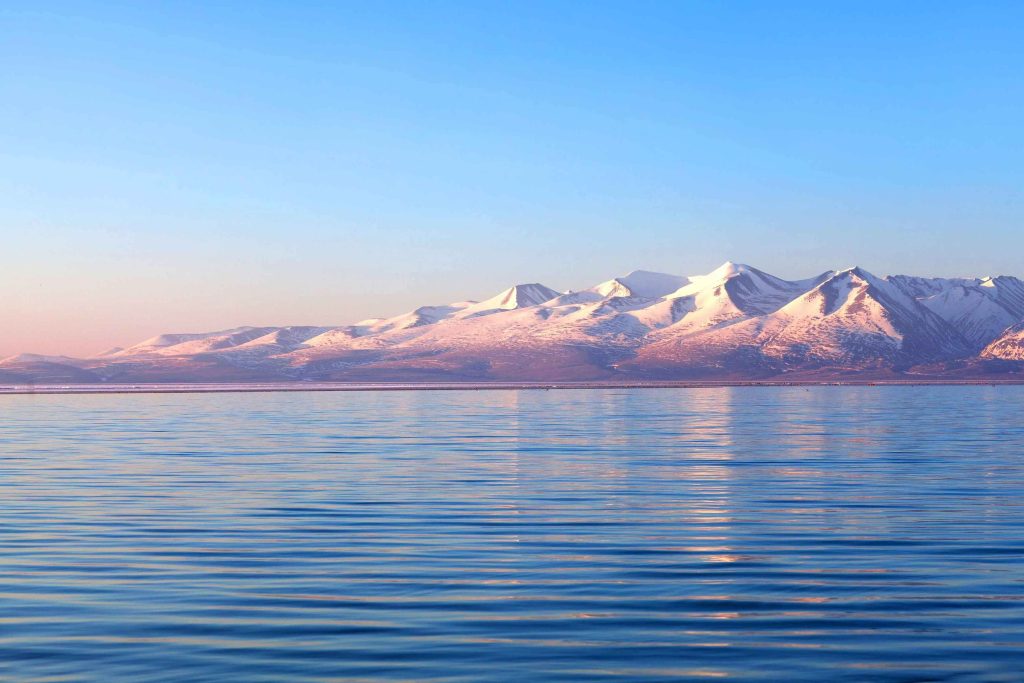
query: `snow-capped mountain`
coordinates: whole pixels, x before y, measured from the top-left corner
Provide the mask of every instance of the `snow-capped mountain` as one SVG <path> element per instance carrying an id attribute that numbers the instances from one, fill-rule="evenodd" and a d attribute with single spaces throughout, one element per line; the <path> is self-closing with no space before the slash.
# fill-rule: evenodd
<path id="1" fill-rule="evenodd" d="M 694 312 L 671 327 L 654 335 L 653 342 L 642 349 L 633 365 L 652 365 L 659 375 L 683 370 L 684 374 L 703 374 L 711 367 L 727 375 L 744 374 L 771 375 L 797 370 L 817 370 L 825 368 L 841 371 L 885 368 L 904 369 L 919 363 L 958 357 L 968 354 L 968 346 L 960 333 L 923 305 L 887 281 L 875 277 L 858 267 L 797 282 L 785 282 L 745 268 L 730 271 L 721 282 L 707 289 Z"/>
<path id="2" fill-rule="evenodd" d="M 1024 282 L 1012 277 L 990 277 L 979 279 L 964 279 L 917 278 L 905 276 L 895 276 L 887 279 L 908 295 L 918 299 L 921 303 L 955 327 L 976 349 L 980 349 L 1010 326 L 1024 319 Z"/>
<path id="3" fill-rule="evenodd" d="M 0 382 L 318 381 L 506 381 L 708 379 L 821 379 L 845 377 L 961 377 L 1024 372 L 1024 282 L 1014 277 L 959 278 L 877 277 L 859 267 L 827 272 L 803 280 L 785 280 L 746 265 L 728 262 L 707 274 L 687 277 L 639 270 L 583 289 L 560 292 L 538 283 L 518 284 L 484 300 L 423 306 L 407 313 L 340 326 L 244 327 L 207 333 L 165 334 L 88 359 L 23 355 L 0 361 Z"/>
<path id="4" fill-rule="evenodd" d="M 982 358 L 1015 361 L 1024 361 L 1024 321 L 1008 329 L 984 348 L 980 355 Z"/>

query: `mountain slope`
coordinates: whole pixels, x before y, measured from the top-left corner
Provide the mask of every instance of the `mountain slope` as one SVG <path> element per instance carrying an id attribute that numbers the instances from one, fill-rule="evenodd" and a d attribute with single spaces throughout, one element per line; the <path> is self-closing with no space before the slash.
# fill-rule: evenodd
<path id="1" fill-rule="evenodd" d="M 886 364 L 898 369 L 904 369 L 917 363 L 961 356 L 969 352 L 969 345 L 960 333 L 928 308 L 886 280 L 880 279 L 859 268 L 852 268 L 836 274 L 779 311 L 778 319 L 784 323 L 778 332 L 761 338 L 766 354 L 784 360 L 787 365 L 836 365 L 849 368 Z"/>
<path id="2" fill-rule="evenodd" d="M 996 339 L 986 346 L 980 354 L 981 359 L 995 359 L 1015 361 L 1024 361 L 1024 321 L 1006 330 Z"/>
<path id="3" fill-rule="evenodd" d="M 242 327 L 206 333 L 165 334 L 91 358 L 17 356 L 0 361 L 1 382 L 143 382 L 324 380 L 329 381 L 503 380 L 512 381 L 716 378 L 741 380 L 791 377 L 906 376 L 1008 372 L 1024 366 L 1024 282 L 1014 277 L 962 278 L 878 277 L 860 268 L 831 271 L 804 280 L 786 280 L 744 264 L 728 262 L 708 274 L 687 277 L 638 270 L 580 290 L 562 293 L 538 283 L 518 284 L 484 300 L 423 306 L 399 315 L 340 326 Z"/>
<path id="4" fill-rule="evenodd" d="M 667 295 L 688 283 L 688 278 L 679 276 L 648 271 L 636 270 L 625 276 L 618 277 L 595 286 L 592 290 L 602 298 L 609 297 L 626 297 L 659 298 Z"/>
<path id="5" fill-rule="evenodd" d="M 1024 282 L 1016 278 L 1003 276 L 978 279 L 959 278 L 951 279 L 894 276 L 887 279 L 906 294 L 915 298 L 951 325 L 967 339 L 975 350 L 980 349 L 1007 328 L 1024 318 Z"/>

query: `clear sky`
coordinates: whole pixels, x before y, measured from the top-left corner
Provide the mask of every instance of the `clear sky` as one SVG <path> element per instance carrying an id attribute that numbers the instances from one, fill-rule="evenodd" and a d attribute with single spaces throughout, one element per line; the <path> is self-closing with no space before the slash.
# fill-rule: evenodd
<path id="1" fill-rule="evenodd" d="M 296 2 L 7 2 L 0 10 L 0 356 L 21 352 L 88 354 L 163 332 L 203 331 L 245 324 L 342 324 L 427 304 L 488 296 L 513 283 L 539 281 L 558 289 L 579 288 L 639 268 L 686 274 L 706 272 L 730 258 L 791 278 L 858 264 L 878 274 L 971 275 L 1024 273 L 1024 2 Z"/>

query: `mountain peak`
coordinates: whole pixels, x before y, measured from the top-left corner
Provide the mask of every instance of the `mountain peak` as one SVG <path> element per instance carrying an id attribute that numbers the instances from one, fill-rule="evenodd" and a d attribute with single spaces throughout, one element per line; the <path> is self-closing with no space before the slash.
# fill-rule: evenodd
<path id="1" fill-rule="evenodd" d="M 850 276 L 858 278 L 870 284 L 874 283 L 880 279 L 878 278 L 860 266 L 852 266 L 836 272 L 834 277 Z"/>
<path id="2" fill-rule="evenodd" d="M 749 271 L 753 270 L 749 265 L 729 261 L 726 262 L 704 277 L 710 279 L 723 280 L 728 279 Z"/>
<path id="3" fill-rule="evenodd" d="M 511 309 L 540 304 L 556 296 L 560 293 L 539 283 L 526 283 L 522 284 L 516 284 L 498 295 L 500 302 L 498 308 Z"/>
<path id="4" fill-rule="evenodd" d="M 470 317 L 485 313 L 506 310 L 513 310 L 538 305 L 559 296 L 559 292 L 539 283 L 524 283 L 514 285 L 492 297 L 466 308 L 460 316 Z"/>
<path id="5" fill-rule="evenodd" d="M 26 355 L 0 361 L 1 374 L 9 378 L 63 377 L 75 369 L 74 381 L 187 381 L 281 379 L 402 381 L 423 378 L 523 380 L 527 379 L 704 376 L 763 376 L 790 371 L 836 373 L 884 370 L 898 372 L 939 362 L 1011 361 L 1024 372 L 1024 330 L 1007 328 L 1024 320 L 1024 281 L 1012 277 L 964 278 L 878 277 L 857 266 L 798 281 L 784 280 L 745 264 L 728 261 L 706 275 L 689 278 L 638 269 L 585 290 L 564 294 L 536 282 L 517 283 L 479 303 L 465 301 L 439 306 L 424 306 L 391 318 L 377 318 L 342 327 L 244 327 L 216 332 L 161 335 L 106 355 L 76 360 Z M 1002 371 L 1003 365 L 988 363 L 984 371 Z"/>
<path id="6" fill-rule="evenodd" d="M 659 298 L 671 293 L 688 283 L 688 278 L 670 274 L 640 270 L 635 270 L 624 276 L 618 277 L 595 286 L 594 290 L 603 296 L 632 296 L 646 298 Z"/>

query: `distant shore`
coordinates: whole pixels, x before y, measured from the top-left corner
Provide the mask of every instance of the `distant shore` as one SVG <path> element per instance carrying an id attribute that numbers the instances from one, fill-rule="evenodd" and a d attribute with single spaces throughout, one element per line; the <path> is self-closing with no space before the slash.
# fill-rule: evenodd
<path id="1" fill-rule="evenodd" d="M 349 391 L 444 391 L 588 389 L 660 389 L 683 388 L 851 386 L 893 386 L 1024 385 L 1024 377 L 1011 379 L 881 379 L 877 380 L 855 379 L 819 380 L 722 380 L 606 382 L 393 382 L 368 383 L 348 382 L 278 382 L 256 383 L 168 383 L 0 385 L 0 395 L 57 394 L 187 393 L 316 392 Z"/>

